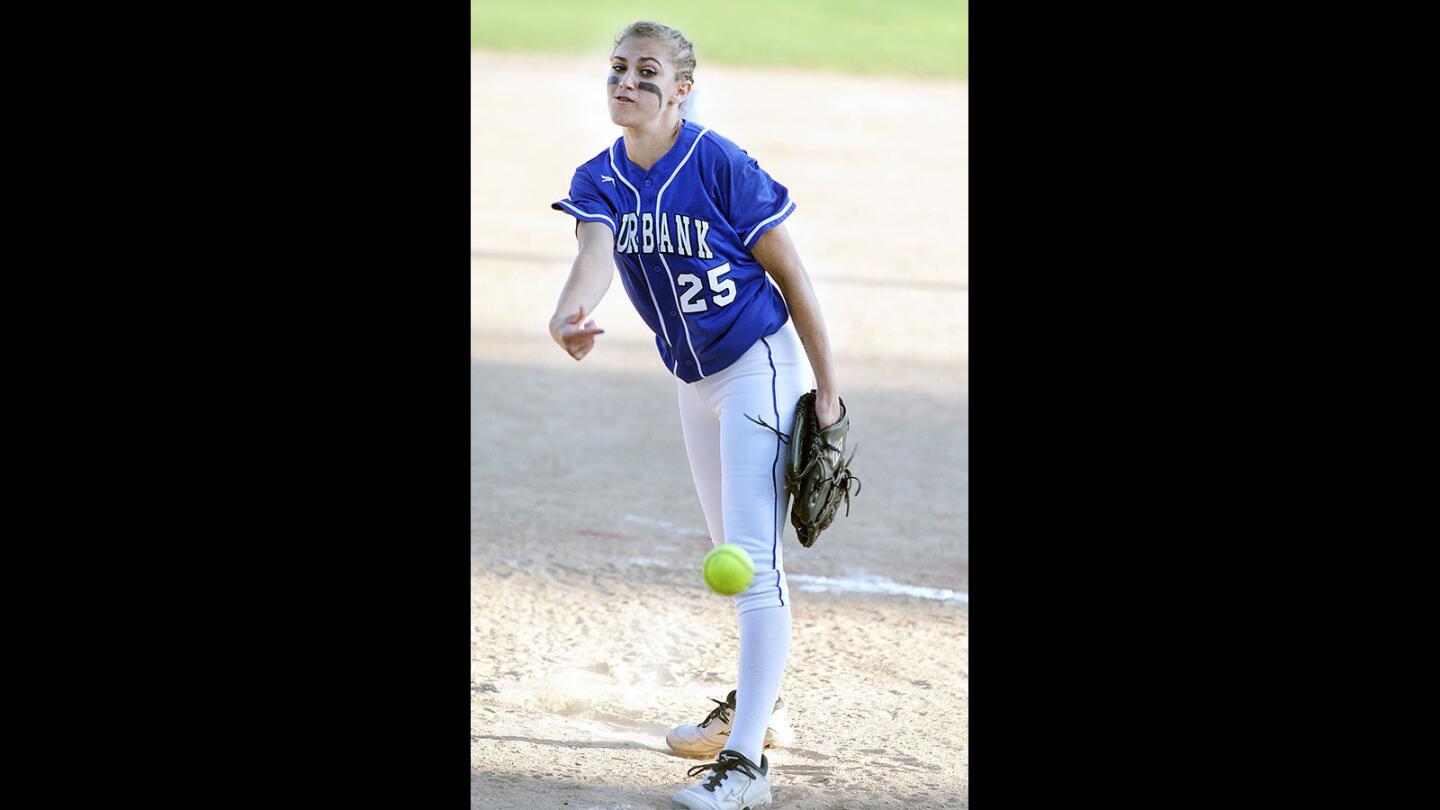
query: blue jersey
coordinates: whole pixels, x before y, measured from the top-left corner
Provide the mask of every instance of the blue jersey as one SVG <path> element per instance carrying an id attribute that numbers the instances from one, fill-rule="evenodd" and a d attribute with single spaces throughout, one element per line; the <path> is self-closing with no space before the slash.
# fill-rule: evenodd
<path id="1" fill-rule="evenodd" d="M 622 138 L 575 171 L 568 197 L 551 206 L 580 220 L 605 223 L 614 233 L 614 257 L 624 288 L 642 319 L 654 333 L 663 363 L 679 378 L 689 384 L 728 367 L 761 338 L 777 332 L 790 318 L 784 299 L 749 250 L 762 233 L 784 221 L 796 209 L 785 187 L 772 179 L 743 149 L 712 131 L 687 120 L 672 148 L 646 172 L 629 161 Z"/>

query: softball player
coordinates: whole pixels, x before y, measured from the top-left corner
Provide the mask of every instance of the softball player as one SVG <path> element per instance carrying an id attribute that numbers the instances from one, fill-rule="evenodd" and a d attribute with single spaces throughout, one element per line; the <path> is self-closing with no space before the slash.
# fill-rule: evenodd
<path id="1" fill-rule="evenodd" d="M 577 361 L 587 356 L 604 330 L 587 318 L 610 287 L 612 261 L 638 314 L 654 333 L 662 364 L 677 380 L 678 403 L 690 468 L 713 543 L 736 543 L 749 553 L 757 569 L 749 589 L 733 598 L 739 622 L 740 653 L 737 689 L 700 724 L 676 726 L 666 740 L 679 754 L 714 756 L 716 761 L 690 769 L 691 777 L 709 771 L 700 783 L 674 795 L 684 807 L 739 810 L 771 803 L 766 746 L 785 744 L 790 734 L 779 692 L 791 633 L 790 595 L 783 568 L 781 539 L 788 509 L 780 438 L 751 419 L 757 416 L 788 434 L 797 398 L 813 387 L 817 390 L 817 414 L 823 428 L 842 417 L 828 337 L 810 281 L 783 223 L 796 209 L 785 186 L 773 180 L 745 151 L 709 128 L 684 119 L 696 64 L 693 46 L 679 31 L 653 22 L 635 22 L 617 37 L 606 84 L 609 114 L 623 136 L 575 171 L 568 197 L 551 206 L 576 218 L 578 253 L 549 325 L 552 338 Z"/>

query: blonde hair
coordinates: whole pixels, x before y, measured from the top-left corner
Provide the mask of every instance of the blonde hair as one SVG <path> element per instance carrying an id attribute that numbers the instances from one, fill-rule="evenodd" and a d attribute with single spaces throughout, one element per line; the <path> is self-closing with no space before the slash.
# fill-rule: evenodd
<path id="1" fill-rule="evenodd" d="M 616 49 L 627 37 L 640 37 L 667 43 L 671 50 L 671 63 L 676 72 L 677 82 L 693 81 L 694 70 L 697 64 L 693 43 L 689 40 L 677 29 L 652 21 L 636 21 L 625 28 L 615 39 L 614 45 Z"/>

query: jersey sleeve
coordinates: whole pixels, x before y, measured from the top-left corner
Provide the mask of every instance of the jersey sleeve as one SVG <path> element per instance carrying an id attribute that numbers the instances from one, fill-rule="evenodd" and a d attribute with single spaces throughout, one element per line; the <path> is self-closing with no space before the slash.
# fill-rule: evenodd
<path id="1" fill-rule="evenodd" d="M 775 180 L 751 157 L 742 151 L 737 153 L 729 163 L 723 191 L 727 205 L 726 215 L 734 231 L 741 237 L 743 246 L 749 248 L 761 234 L 784 221 L 796 209 L 787 188 Z"/>
<path id="2" fill-rule="evenodd" d="M 573 215 L 578 221 L 599 222 L 605 224 L 611 229 L 613 235 L 618 231 L 613 211 L 601 194 L 583 165 L 576 171 L 571 183 L 569 196 L 552 204 L 550 208 Z"/>

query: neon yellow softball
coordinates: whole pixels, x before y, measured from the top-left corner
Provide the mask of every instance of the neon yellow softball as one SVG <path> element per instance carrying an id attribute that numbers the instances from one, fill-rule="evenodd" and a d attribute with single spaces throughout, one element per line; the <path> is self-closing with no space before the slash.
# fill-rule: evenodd
<path id="1" fill-rule="evenodd" d="M 703 577 L 710 589 L 720 595 L 731 596 L 745 591 L 753 578 L 755 569 L 752 559 L 744 549 L 734 544 L 722 544 L 711 550 L 703 560 Z"/>

